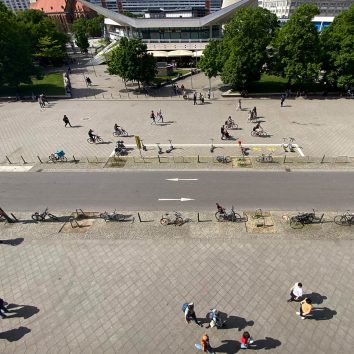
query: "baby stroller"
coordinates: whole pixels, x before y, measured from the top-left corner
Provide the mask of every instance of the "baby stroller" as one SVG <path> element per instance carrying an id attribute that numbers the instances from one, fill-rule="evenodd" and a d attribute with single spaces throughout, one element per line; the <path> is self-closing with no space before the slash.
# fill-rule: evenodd
<path id="1" fill-rule="evenodd" d="M 49 156 L 49 160 L 55 163 L 57 161 L 63 162 L 67 162 L 67 157 L 65 156 L 65 152 L 62 150 L 57 150 L 57 151 Z"/>

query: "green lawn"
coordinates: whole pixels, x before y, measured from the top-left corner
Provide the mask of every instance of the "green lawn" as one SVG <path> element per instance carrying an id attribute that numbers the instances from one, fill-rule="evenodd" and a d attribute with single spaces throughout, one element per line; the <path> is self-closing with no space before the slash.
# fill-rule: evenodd
<path id="1" fill-rule="evenodd" d="M 44 76 L 42 80 L 37 80 L 36 78 L 32 78 L 32 84 L 29 85 L 25 84 L 21 84 L 19 88 L 19 92 L 20 96 L 31 96 L 33 91 L 34 95 L 36 95 L 43 93 L 46 95 L 64 95 L 65 93 L 63 75 L 63 73 L 59 72 L 53 72 L 55 73 L 50 73 Z M 7 96 L 16 96 L 16 89 L 12 87 L 0 87 L 0 96 L 6 97 Z"/>
<path id="2" fill-rule="evenodd" d="M 189 71 L 191 70 L 176 69 L 178 70 L 174 70 L 171 75 L 160 76 L 156 76 L 153 83 L 160 84 L 169 80 L 176 78 L 178 74 L 184 75 L 191 72 Z"/>
<path id="3" fill-rule="evenodd" d="M 274 75 L 262 74 L 261 78 L 259 81 L 251 83 L 249 86 L 248 92 L 253 93 L 283 93 L 287 88 L 287 79 Z M 305 90 L 309 92 L 321 92 L 325 90 L 325 88 L 322 84 L 318 83 L 309 83 L 302 86 L 301 91 Z M 297 91 L 297 87 L 292 87 L 292 91 L 295 92 Z"/>

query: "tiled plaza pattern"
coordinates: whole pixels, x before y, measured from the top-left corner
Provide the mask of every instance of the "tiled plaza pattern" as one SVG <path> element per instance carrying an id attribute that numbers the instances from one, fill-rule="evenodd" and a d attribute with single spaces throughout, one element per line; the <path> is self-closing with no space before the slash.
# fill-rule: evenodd
<path id="1" fill-rule="evenodd" d="M 285 101 L 285 107 L 281 108 L 279 99 L 243 99 L 244 112 L 236 111 L 237 98 L 221 99 L 220 82 L 216 79 L 212 79 L 214 98 L 203 105 L 194 106 L 192 101 L 186 101 L 178 96 L 157 97 L 133 96 L 129 99 L 103 99 L 94 93 L 98 90 L 110 98 L 110 93 L 118 95 L 123 89 L 121 80 L 104 73 L 105 66 L 101 66 L 97 69 L 98 77 L 90 75 L 95 85 L 90 88 L 84 87 L 84 72 L 80 69 L 74 69 L 72 76 L 74 99 L 53 101 L 45 108 L 40 110 L 37 102 L 24 102 L 0 103 L 0 120 L 2 128 L 0 132 L 0 163 L 7 163 L 6 155 L 15 163 L 22 163 L 21 154 L 29 163 L 38 162 L 37 155 L 47 160 L 49 154 L 63 148 L 69 157 L 107 157 L 111 154 L 118 139 L 112 136 L 113 126 L 116 122 L 125 128 L 133 137 L 123 139 L 126 144 L 135 144 L 133 135 L 140 135 L 146 144 L 154 144 L 155 149 L 146 154 L 157 156 L 155 143 L 169 144 L 168 139 L 172 139 L 174 144 L 208 144 L 190 151 L 186 148 L 172 151 L 171 155 L 208 156 L 212 137 L 215 143 L 221 143 L 220 127 L 230 114 L 241 129 L 229 131 L 235 140 L 239 139 L 245 144 L 283 144 L 283 137 L 293 136 L 306 155 L 320 157 L 324 155 L 334 157 L 342 155 L 354 157 L 354 121 L 352 117 L 354 113 L 353 100 L 343 99 L 289 99 Z M 271 136 L 264 138 L 250 136 L 253 124 L 247 122 L 247 110 L 256 106 L 263 127 Z M 87 132 L 91 128 L 105 139 L 106 144 L 92 145 L 87 143 Z M 208 80 L 201 74 L 193 76 L 194 86 L 198 92 L 205 91 L 208 86 Z M 165 124 L 151 125 L 150 112 L 162 108 L 165 120 Z M 222 154 L 239 155 L 239 149 L 234 147 L 236 141 L 229 141 L 231 149 L 218 149 L 215 153 Z M 64 113 L 68 116 L 74 128 L 65 128 L 62 120 Z M 190 77 L 182 81 L 187 88 L 191 87 Z M 257 156 L 263 151 L 258 150 L 253 153 Z M 81 95 L 79 90 L 84 90 L 85 96 Z M 263 152 L 269 152 L 266 148 Z"/>
<path id="2" fill-rule="evenodd" d="M 195 353 L 194 345 L 205 331 L 194 324 L 185 324 L 181 307 L 185 301 L 195 301 L 197 315 L 203 317 L 212 306 L 230 315 L 229 324 L 223 330 L 207 329 L 217 353 L 234 353 L 239 351 L 239 340 L 243 330 L 247 328 L 261 347 L 279 353 L 352 353 L 354 338 L 352 330 L 354 323 L 354 284 L 352 255 L 354 250 L 352 241 L 319 241 L 266 239 L 217 241 L 197 240 L 60 240 L 47 239 L 36 240 L 29 238 L 24 233 L 16 235 L 26 239 L 18 246 L 0 245 L 1 296 L 10 303 L 29 306 L 16 317 L 0 321 L 0 352 L 8 353 Z M 303 281 L 305 293 L 312 293 L 316 308 L 315 319 L 302 321 L 295 313 L 298 305 L 286 302 L 290 286 L 296 281 Z"/>

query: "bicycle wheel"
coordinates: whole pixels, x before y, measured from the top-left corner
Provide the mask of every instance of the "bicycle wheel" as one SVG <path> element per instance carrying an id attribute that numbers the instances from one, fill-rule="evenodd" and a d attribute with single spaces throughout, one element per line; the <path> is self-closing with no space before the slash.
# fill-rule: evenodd
<path id="1" fill-rule="evenodd" d="M 163 217 L 163 218 L 160 219 L 160 223 L 163 225 L 168 225 L 170 223 L 170 219 L 168 218 Z"/>
<path id="2" fill-rule="evenodd" d="M 236 129 L 237 131 L 238 127 L 238 124 L 234 123 L 232 129 Z"/>
<path id="3" fill-rule="evenodd" d="M 290 226 L 294 229 L 300 229 L 304 227 L 304 224 L 300 221 L 299 220 L 296 216 L 292 217 L 291 216 L 290 222 Z"/>
<path id="4" fill-rule="evenodd" d="M 120 135 L 123 136 L 128 136 L 128 135 L 127 131 L 123 130 L 125 131 L 122 131 Z"/>
<path id="5" fill-rule="evenodd" d="M 251 132 L 251 136 L 257 136 L 257 133 L 256 132 L 252 130 Z"/>
<path id="6" fill-rule="evenodd" d="M 49 157 L 49 161 L 50 161 L 54 163 L 56 162 L 55 156 L 54 158 L 53 155 L 50 155 Z"/>
<path id="7" fill-rule="evenodd" d="M 243 219 L 240 214 L 239 214 L 235 212 L 234 211 L 234 215 L 232 217 L 232 221 L 235 222 L 242 222 L 243 220 Z"/>
<path id="8" fill-rule="evenodd" d="M 217 212 L 215 213 L 215 217 L 220 223 L 220 221 L 224 221 L 224 217 L 222 216 L 225 215 L 219 212 Z"/>
<path id="9" fill-rule="evenodd" d="M 231 161 L 231 157 L 229 156 L 225 156 L 224 161 L 222 162 L 226 163 L 230 163 Z"/>
<path id="10" fill-rule="evenodd" d="M 178 225 L 182 225 L 184 222 L 183 218 L 181 217 L 176 217 L 175 224 Z"/>
<path id="11" fill-rule="evenodd" d="M 58 217 L 57 217 L 54 215 L 50 213 L 47 214 L 49 218 L 57 221 L 59 220 Z"/>
<path id="12" fill-rule="evenodd" d="M 88 143 L 92 144 L 95 142 L 90 138 L 88 138 L 87 141 Z"/>
<path id="13" fill-rule="evenodd" d="M 103 142 L 103 139 L 102 138 L 97 136 L 96 138 L 96 142 L 99 143 Z"/>
<path id="14" fill-rule="evenodd" d="M 345 215 L 337 215 L 336 217 L 335 215 L 334 221 L 337 225 L 344 226 L 350 226 L 351 224 L 347 216 Z"/>
<path id="15" fill-rule="evenodd" d="M 31 218 L 33 219 L 31 220 L 37 221 L 41 221 L 42 219 L 38 212 L 37 212 L 33 214 L 32 214 Z"/>
<path id="16" fill-rule="evenodd" d="M 113 134 L 114 137 L 119 137 L 119 133 L 116 131 L 114 131 Z"/>
<path id="17" fill-rule="evenodd" d="M 265 162 L 264 156 L 259 156 L 261 157 L 257 157 L 256 160 L 256 161 L 261 163 L 264 162 Z"/>
<path id="18" fill-rule="evenodd" d="M 105 213 L 101 213 L 99 216 L 100 218 L 105 220 L 106 221 L 110 220 L 109 219 L 108 214 L 106 211 Z"/>

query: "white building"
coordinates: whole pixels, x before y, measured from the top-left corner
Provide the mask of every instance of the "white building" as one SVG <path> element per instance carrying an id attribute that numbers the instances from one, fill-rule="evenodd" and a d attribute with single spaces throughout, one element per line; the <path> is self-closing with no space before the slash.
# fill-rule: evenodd
<path id="1" fill-rule="evenodd" d="M 30 0 L 0 0 L 2 2 L 10 9 L 14 11 L 23 10 L 27 9 L 29 6 Z"/>
<path id="2" fill-rule="evenodd" d="M 276 14 L 278 18 L 288 18 L 295 10 L 299 6 L 303 4 L 314 4 L 318 6 L 320 10 L 320 16 L 335 16 L 344 11 L 354 4 L 354 0 L 259 0 L 258 5 L 271 11 L 271 12 Z"/>

